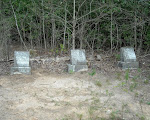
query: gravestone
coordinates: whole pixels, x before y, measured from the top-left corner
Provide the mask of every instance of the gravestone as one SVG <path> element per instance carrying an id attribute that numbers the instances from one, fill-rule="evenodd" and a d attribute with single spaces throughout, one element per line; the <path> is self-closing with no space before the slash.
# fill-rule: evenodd
<path id="1" fill-rule="evenodd" d="M 135 62 L 136 60 L 136 56 L 133 48 L 126 47 L 122 47 L 121 49 L 121 53 L 120 58 L 121 56 L 121 61 L 128 62 Z"/>
<path id="2" fill-rule="evenodd" d="M 85 54 L 85 50 L 71 50 L 71 64 L 74 65 L 78 65 L 76 64 L 80 65 L 84 65 L 85 63 L 85 66 L 87 62 L 86 59 Z"/>
<path id="3" fill-rule="evenodd" d="M 123 69 L 135 69 L 139 67 L 139 62 L 136 61 L 136 56 L 133 48 L 131 47 L 122 47 L 120 51 L 120 57 L 121 61 L 118 62 L 118 66 L 122 68 Z"/>
<path id="4" fill-rule="evenodd" d="M 15 51 L 14 54 L 14 67 L 11 67 L 11 74 L 31 74 L 31 69 L 29 65 L 29 52 L 21 51 Z"/>
<path id="5" fill-rule="evenodd" d="M 68 72 L 74 72 L 87 71 L 88 69 L 87 62 L 85 54 L 85 50 L 81 50 L 75 49 L 77 50 L 71 50 L 71 64 L 68 64 Z"/>

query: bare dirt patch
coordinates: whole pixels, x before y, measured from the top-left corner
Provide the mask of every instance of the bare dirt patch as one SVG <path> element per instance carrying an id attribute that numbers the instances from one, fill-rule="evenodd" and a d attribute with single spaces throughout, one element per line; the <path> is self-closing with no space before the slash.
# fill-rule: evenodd
<path id="1" fill-rule="evenodd" d="M 150 97 L 149 90 L 150 92 L 149 84 L 143 84 L 137 81 L 138 82 L 137 87 L 133 88 L 131 92 L 130 87 L 133 83 L 131 82 L 128 84 L 125 83 L 126 80 L 120 77 L 118 74 L 108 75 L 98 72 L 93 76 L 89 75 L 90 71 L 83 73 L 66 74 L 64 73 L 62 74 L 46 73 L 41 70 L 39 71 L 35 71 L 29 76 L 22 75 L 4 76 L 0 76 L 0 120 L 90 120 L 113 119 L 119 120 L 123 119 L 128 120 L 134 119 L 137 120 L 150 119 L 150 107 L 147 103 L 150 101 Z"/>

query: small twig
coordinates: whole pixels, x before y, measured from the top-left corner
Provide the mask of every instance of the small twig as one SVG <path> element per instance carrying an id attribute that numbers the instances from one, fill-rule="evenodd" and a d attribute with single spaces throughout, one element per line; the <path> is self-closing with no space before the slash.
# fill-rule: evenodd
<path id="1" fill-rule="evenodd" d="M 139 102 L 141 109 L 143 115 L 143 109 L 141 104 L 142 102 L 143 101 L 139 101 Z"/>
<path id="2" fill-rule="evenodd" d="M 39 84 L 42 85 L 51 85 L 49 84 Z"/>
<path id="3" fill-rule="evenodd" d="M 14 62 L 14 60 L 12 59 L 8 59 L 10 60 L 6 60 L 0 61 L 0 63 L 9 62 Z"/>
<path id="4" fill-rule="evenodd" d="M 139 56 L 140 57 L 145 57 L 150 56 L 150 54 L 145 54 L 147 55 Z"/>

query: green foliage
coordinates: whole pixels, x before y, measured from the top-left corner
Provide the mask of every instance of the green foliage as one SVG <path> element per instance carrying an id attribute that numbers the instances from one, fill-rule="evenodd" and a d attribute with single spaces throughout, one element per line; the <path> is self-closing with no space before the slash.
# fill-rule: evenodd
<path id="1" fill-rule="evenodd" d="M 148 105 L 150 105 L 150 102 L 145 103 Z"/>
<path id="2" fill-rule="evenodd" d="M 69 74 L 72 74 L 73 72 L 73 70 L 71 70 L 70 69 Z"/>
<path id="3" fill-rule="evenodd" d="M 65 45 L 61 44 L 60 45 L 61 52 L 65 51 L 64 50 L 64 46 Z"/>
<path id="4" fill-rule="evenodd" d="M 129 70 L 130 69 L 126 70 L 125 74 L 125 78 L 126 82 L 126 84 L 129 79 Z"/>
<path id="5" fill-rule="evenodd" d="M 123 89 L 123 91 L 128 93 L 128 89 Z"/>
<path id="6" fill-rule="evenodd" d="M 103 86 L 102 85 L 100 81 L 96 81 L 96 85 L 99 87 Z"/>
<path id="7" fill-rule="evenodd" d="M 115 57 L 118 62 L 120 59 L 120 54 L 116 54 Z"/>
<path id="8" fill-rule="evenodd" d="M 140 76 L 133 76 L 132 81 L 134 81 Z"/>
<path id="9" fill-rule="evenodd" d="M 90 76 L 94 76 L 96 74 L 96 70 L 94 68 L 91 73 L 89 73 Z"/>
<path id="10" fill-rule="evenodd" d="M 36 50 L 34 50 L 31 49 L 29 50 L 30 54 L 31 57 L 36 57 L 38 55 Z"/>
<path id="11" fill-rule="evenodd" d="M 55 53 L 58 54 L 59 53 L 59 49 L 56 48 Z"/>
<path id="12" fill-rule="evenodd" d="M 54 49 L 49 49 L 51 50 L 49 51 L 53 53 L 54 51 Z"/>
<path id="13" fill-rule="evenodd" d="M 139 68 L 138 67 L 138 71 L 140 74 L 142 70 Z"/>
<path id="14" fill-rule="evenodd" d="M 118 48 L 122 46 L 135 46 L 134 34 L 135 16 L 135 11 L 137 14 L 137 24 L 136 28 L 137 34 L 137 47 L 139 47 L 141 39 L 143 39 L 142 45 L 142 49 L 146 50 L 149 49 L 150 43 L 150 31 L 149 16 L 150 6 L 149 1 L 141 0 L 129 0 L 131 1 L 123 0 L 114 0 L 113 2 L 108 0 L 95 0 L 91 2 L 91 0 L 87 0 L 84 2 L 81 0 L 76 0 L 76 43 L 76 47 L 79 48 L 80 46 L 80 39 L 82 35 L 83 48 L 89 49 L 109 49 L 111 41 L 110 40 L 110 28 L 111 24 L 110 19 L 111 9 L 113 13 L 112 29 L 113 39 L 113 48 Z M 23 37 L 24 42 L 30 45 L 31 39 L 34 43 L 32 48 L 36 46 L 44 47 L 44 31 L 45 29 L 46 42 L 47 46 L 51 46 L 54 48 L 57 46 L 60 51 L 64 52 L 67 47 L 69 51 L 72 46 L 71 38 L 72 38 L 73 5 L 73 1 L 61 0 L 63 1 L 57 0 L 44 0 L 42 4 L 42 0 L 38 1 L 34 0 L 11 0 L 16 13 L 18 25 L 20 30 L 20 32 Z M 10 0 L 2 0 L 1 4 L 1 11 L 0 11 L 2 18 L 7 17 L 10 21 L 11 30 L 16 32 L 11 32 L 12 36 L 14 36 L 13 40 L 18 40 L 19 36 L 16 33 L 17 29 L 11 6 L 10 5 Z M 66 34 L 65 49 L 62 45 L 64 38 L 63 33 L 64 35 L 64 28 L 66 24 Z M 53 47 L 52 40 L 52 35 L 56 36 L 55 37 L 55 43 Z M 120 56 L 116 54 L 116 59 L 119 60 Z M 65 18 L 65 13 L 67 14 L 67 18 Z M 83 27 L 83 33 L 80 32 Z M 142 38 L 140 37 L 142 32 Z M 140 28 L 143 27 L 143 29 Z"/>
<path id="15" fill-rule="evenodd" d="M 145 116 L 142 116 L 138 119 L 142 120 L 146 120 Z"/>
<path id="16" fill-rule="evenodd" d="M 119 80 L 121 80 L 121 74 L 122 76 L 121 72 L 118 72 L 116 75 L 118 76 L 116 78 Z"/>
<path id="17" fill-rule="evenodd" d="M 111 118 L 110 116 L 111 120 L 115 120 L 119 118 L 117 116 L 119 115 L 117 115 L 119 111 L 113 111 L 111 114 Z"/>
<path id="18" fill-rule="evenodd" d="M 146 41 L 144 43 L 149 46 L 150 46 L 150 25 L 149 27 L 146 34 Z"/>
<path id="19" fill-rule="evenodd" d="M 131 84 L 129 89 L 131 90 L 129 91 L 133 91 L 133 88 L 134 90 L 137 86 L 137 83 L 135 82 Z"/>
<path id="20" fill-rule="evenodd" d="M 122 87 L 126 85 L 126 83 L 125 82 L 121 82 Z"/>
<path id="21" fill-rule="evenodd" d="M 147 84 L 149 83 L 149 80 L 145 79 L 147 80 L 144 80 L 144 83 Z"/>
<path id="22" fill-rule="evenodd" d="M 137 96 L 139 95 L 136 91 L 135 96 L 135 97 L 139 97 Z"/>
<path id="23" fill-rule="evenodd" d="M 106 94 L 109 95 L 108 89 L 107 91 L 106 89 Z"/>
<path id="24" fill-rule="evenodd" d="M 82 114 L 77 114 L 77 115 L 79 119 L 80 120 L 82 120 L 83 116 Z"/>

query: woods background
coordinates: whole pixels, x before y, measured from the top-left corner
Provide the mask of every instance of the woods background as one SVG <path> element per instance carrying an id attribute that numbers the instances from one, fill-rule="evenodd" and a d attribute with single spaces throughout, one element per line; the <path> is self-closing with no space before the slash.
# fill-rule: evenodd
<path id="1" fill-rule="evenodd" d="M 7 56 L 11 50 L 11 46 L 18 46 L 25 50 L 33 50 L 35 49 L 48 51 L 54 53 L 64 53 L 72 49 L 86 49 L 90 50 L 93 55 L 94 51 L 98 52 L 103 51 L 110 50 L 110 54 L 114 51 L 118 50 L 123 46 L 130 46 L 134 47 L 138 55 L 139 54 L 144 51 L 146 53 L 150 51 L 150 0 L 1 0 L 0 3 L 1 7 L 0 14 L 0 49 L 5 57 Z"/>

